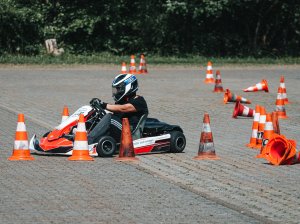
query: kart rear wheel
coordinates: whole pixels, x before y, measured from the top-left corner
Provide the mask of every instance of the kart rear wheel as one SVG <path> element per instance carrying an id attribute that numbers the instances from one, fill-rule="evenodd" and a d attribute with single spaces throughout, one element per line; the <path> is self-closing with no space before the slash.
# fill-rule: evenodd
<path id="1" fill-rule="evenodd" d="M 170 144 L 170 151 L 173 153 L 179 153 L 183 151 L 186 145 L 186 139 L 183 133 L 179 131 L 173 131 L 169 134 L 171 135 Z"/>
<path id="2" fill-rule="evenodd" d="M 104 136 L 102 137 L 101 137 L 96 148 L 96 150 L 98 154 L 98 156 L 103 157 L 111 157 L 115 154 L 116 148 L 116 142 L 112 137 L 108 136 Z"/>

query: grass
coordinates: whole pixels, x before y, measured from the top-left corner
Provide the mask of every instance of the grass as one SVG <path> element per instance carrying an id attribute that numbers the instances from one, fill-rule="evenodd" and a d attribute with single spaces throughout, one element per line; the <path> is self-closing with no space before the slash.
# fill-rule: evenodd
<path id="1" fill-rule="evenodd" d="M 121 64 L 123 61 L 129 64 L 130 60 L 130 55 L 119 56 L 104 52 L 96 54 L 84 55 L 66 54 L 56 57 L 44 54 L 34 56 L 14 55 L 4 55 L 0 56 L 0 64 L 37 64 L 41 65 L 62 64 L 60 65 L 69 64 Z M 200 56 L 190 55 L 185 57 L 169 56 L 165 57 L 154 55 L 146 55 L 146 60 L 148 64 L 163 65 L 163 64 L 176 65 L 205 65 L 209 60 L 216 64 L 220 65 L 231 64 L 251 65 L 264 64 L 300 64 L 300 58 L 294 57 L 270 58 L 265 58 L 243 57 L 244 58 L 236 57 L 227 57 L 223 58 L 219 57 L 211 57 L 211 58 Z M 136 64 L 140 63 L 139 62 L 139 54 L 136 54 Z"/>

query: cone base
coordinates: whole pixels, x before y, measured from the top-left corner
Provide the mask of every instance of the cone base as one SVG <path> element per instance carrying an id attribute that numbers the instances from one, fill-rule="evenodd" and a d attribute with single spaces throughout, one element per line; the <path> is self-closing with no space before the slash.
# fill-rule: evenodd
<path id="1" fill-rule="evenodd" d="M 256 158 L 264 158 L 266 157 L 262 154 L 259 154 L 254 157 Z"/>
<path id="2" fill-rule="evenodd" d="M 287 119 L 289 117 L 285 115 L 278 115 L 278 118 L 281 119 Z"/>
<path id="3" fill-rule="evenodd" d="M 139 161 L 139 159 L 135 157 L 118 157 L 114 159 L 117 161 L 124 161 L 125 162 L 126 161 L 131 162 L 135 161 Z"/>
<path id="4" fill-rule="evenodd" d="M 258 144 L 254 147 L 253 148 L 257 149 L 261 149 L 262 145 L 263 144 Z"/>
<path id="5" fill-rule="evenodd" d="M 213 92 L 222 93 L 220 92 L 225 92 L 225 90 L 221 89 L 215 89 L 217 90 L 213 90 Z"/>
<path id="6" fill-rule="evenodd" d="M 251 148 L 255 148 L 256 146 L 256 144 L 252 143 L 248 143 L 250 144 L 246 144 L 246 147 Z"/>
<path id="7" fill-rule="evenodd" d="M 15 161 L 22 160 L 20 161 L 31 160 L 35 160 L 35 158 L 30 155 L 30 150 L 18 150 L 14 149 L 13 152 L 12 156 L 7 159 L 10 161 Z"/>
<path id="8" fill-rule="evenodd" d="M 199 160 L 218 160 L 220 159 L 216 154 L 212 153 L 203 153 L 199 154 L 192 159 Z"/>
<path id="9" fill-rule="evenodd" d="M 205 78 L 204 83 L 210 84 L 211 83 L 215 83 L 215 80 L 213 79 L 206 79 Z"/>
<path id="10" fill-rule="evenodd" d="M 67 159 L 70 161 L 94 161 L 94 157 L 93 159 L 89 154 L 89 151 L 87 150 L 73 150 L 72 155 L 72 156 Z"/>

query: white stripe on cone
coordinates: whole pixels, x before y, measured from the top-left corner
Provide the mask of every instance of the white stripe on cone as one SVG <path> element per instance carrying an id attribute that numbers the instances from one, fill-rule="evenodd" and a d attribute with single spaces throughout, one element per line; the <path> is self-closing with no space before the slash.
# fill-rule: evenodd
<path id="1" fill-rule="evenodd" d="M 16 150 L 21 149 L 26 149 L 26 151 L 29 147 L 28 140 L 15 140 L 14 145 L 14 149 L 18 149 Z"/>
<path id="2" fill-rule="evenodd" d="M 17 129 L 15 130 L 20 131 L 26 131 L 26 127 L 24 122 L 18 122 L 17 125 Z"/>
<path id="3" fill-rule="evenodd" d="M 88 145 L 87 141 L 80 141 L 76 140 L 74 143 L 73 150 L 88 150 Z"/>

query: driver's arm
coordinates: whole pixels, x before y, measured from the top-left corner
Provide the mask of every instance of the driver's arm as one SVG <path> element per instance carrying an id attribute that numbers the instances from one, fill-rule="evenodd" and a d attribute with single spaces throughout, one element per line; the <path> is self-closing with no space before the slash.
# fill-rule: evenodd
<path id="1" fill-rule="evenodd" d="M 137 112 L 136 108 L 130 103 L 128 103 L 123 105 L 113 104 L 107 104 L 106 106 L 106 110 L 113 112 L 119 112 L 124 113 L 133 112 Z"/>

